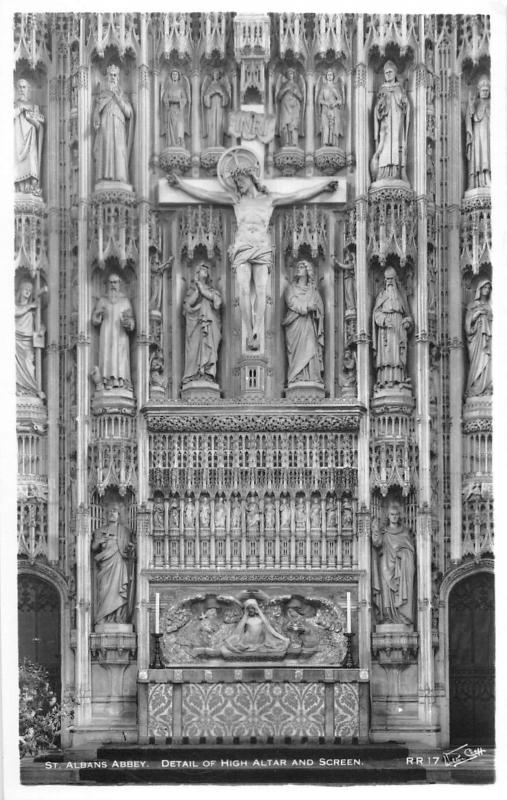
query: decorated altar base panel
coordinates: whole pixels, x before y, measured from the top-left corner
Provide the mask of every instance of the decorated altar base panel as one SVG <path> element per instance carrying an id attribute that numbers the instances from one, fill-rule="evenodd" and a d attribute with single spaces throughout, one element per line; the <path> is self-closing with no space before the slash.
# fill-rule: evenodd
<path id="1" fill-rule="evenodd" d="M 367 740 L 367 724 L 368 684 L 360 681 L 359 670 L 315 669 L 279 669 L 242 667 L 225 669 L 178 669 L 149 670 L 139 673 L 139 727 L 140 741 L 158 744 L 187 742 L 191 744 L 206 743 L 249 743 L 253 736 L 258 743 L 286 743 L 289 738 L 293 744 L 304 742 L 336 742 L 349 743 Z"/>

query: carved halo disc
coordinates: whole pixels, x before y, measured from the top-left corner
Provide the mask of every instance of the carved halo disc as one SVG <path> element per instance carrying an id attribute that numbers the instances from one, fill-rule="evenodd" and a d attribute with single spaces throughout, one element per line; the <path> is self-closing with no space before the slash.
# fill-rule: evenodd
<path id="1" fill-rule="evenodd" d="M 236 186 L 231 176 L 232 172 L 239 168 L 251 170 L 259 179 L 261 176 L 261 164 L 255 152 L 244 146 L 238 146 L 228 149 L 221 157 L 217 166 L 217 176 L 220 183 L 228 192 L 236 192 Z"/>

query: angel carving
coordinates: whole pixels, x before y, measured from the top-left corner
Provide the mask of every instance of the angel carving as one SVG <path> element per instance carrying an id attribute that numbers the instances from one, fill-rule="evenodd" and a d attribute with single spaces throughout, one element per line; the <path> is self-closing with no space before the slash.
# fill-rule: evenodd
<path id="1" fill-rule="evenodd" d="M 334 70 L 328 70 L 325 75 L 321 75 L 317 83 L 315 97 L 316 115 L 318 131 L 321 136 L 321 146 L 340 147 L 340 140 L 344 135 L 344 118 L 345 92 L 342 79 L 335 76 Z"/>
<path id="2" fill-rule="evenodd" d="M 298 136 L 303 136 L 306 99 L 306 88 L 304 80 L 295 69 L 289 68 L 284 75 L 280 74 L 277 81 L 275 92 L 275 99 L 278 109 L 278 131 L 283 147 L 298 147 Z"/>
<path id="3" fill-rule="evenodd" d="M 161 98 L 163 110 L 163 134 L 166 138 L 167 147 L 185 147 L 185 134 L 189 134 L 189 121 L 191 93 L 188 78 L 178 70 L 174 69 L 170 73 L 165 83 Z"/>
<path id="4" fill-rule="evenodd" d="M 224 138 L 227 108 L 230 104 L 232 94 L 230 82 L 227 75 L 223 75 L 219 69 L 213 69 L 212 74 L 205 77 L 201 88 L 201 104 L 203 127 L 203 138 L 207 140 L 207 147 L 222 147 Z"/>

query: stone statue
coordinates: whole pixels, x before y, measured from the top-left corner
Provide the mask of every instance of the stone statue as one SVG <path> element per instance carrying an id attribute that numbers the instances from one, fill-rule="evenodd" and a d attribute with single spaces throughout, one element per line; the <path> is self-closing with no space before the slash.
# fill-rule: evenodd
<path id="1" fill-rule="evenodd" d="M 492 331 L 491 280 L 484 278 L 478 282 L 475 291 L 474 300 L 467 305 L 465 320 L 465 330 L 467 338 L 469 361 L 469 368 L 466 392 L 467 396 L 475 396 L 488 395 L 492 393 L 492 356 L 491 345 Z"/>
<path id="2" fill-rule="evenodd" d="M 295 525 L 296 529 L 306 529 L 306 506 L 304 497 L 301 494 L 296 497 L 294 517 L 295 515 Z"/>
<path id="3" fill-rule="evenodd" d="M 336 497 L 333 495 L 328 495 L 326 506 L 326 526 L 327 530 L 334 529 L 337 527 L 337 510 Z"/>
<path id="4" fill-rule="evenodd" d="M 166 138 L 166 147 L 185 147 L 185 136 L 189 131 L 189 121 L 191 93 L 188 78 L 178 70 L 172 70 L 167 79 L 162 93 L 163 123 L 163 134 Z"/>
<path id="5" fill-rule="evenodd" d="M 202 495 L 200 499 L 199 518 L 199 525 L 200 529 L 206 529 L 210 528 L 211 520 L 211 509 L 210 500 L 207 495 Z"/>
<path id="6" fill-rule="evenodd" d="M 220 494 L 216 497 L 214 508 L 214 525 L 216 530 L 224 530 L 226 526 L 226 509 L 225 500 L 224 496 Z"/>
<path id="7" fill-rule="evenodd" d="M 212 74 L 205 77 L 201 90 L 203 136 L 208 147 L 222 147 L 224 143 L 224 138 L 227 108 L 231 101 L 231 87 L 227 76 L 223 75 L 219 69 L 213 69 Z"/>
<path id="8" fill-rule="evenodd" d="M 162 311 L 163 287 L 163 277 L 164 273 L 173 263 L 174 257 L 170 256 L 165 262 L 160 263 L 158 251 L 154 249 L 150 253 L 149 259 L 150 265 L 150 277 L 151 279 L 149 304 L 150 316 L 155 317 L 161 317 Z"/>
<path id="9" fill-rule="evenodd" d="M 348 390 L 346 393 L 350 392 L 352 394 L 356 386 L 356 352 L 351 348 L 347 348 L 344 352 L 342 362 L 343 367 L 342 369 L 341 384 L 344 389 Z"/>
<path id="10" fill-rule="evenodd" d="M 163 496 L 158 495 L 154 500 L 153 505 L 152 519 L 153 523 L 153 529 L 160 530 L 164 530 L 165 526 L 165 507 L 164 500 Z"/>
<path id="11" fill-rule="evenodd" d="M 264 530 L 275 530 L 276 513 L 273 495 L 266 495 L 264 501 Z"/>
<path id="12" fill-rule="evenodd" d="M 400 179 L 407 182 L 406 168 L 407 148 L 407 140 L 410 117 L 410 109 L 406 92 L 397 79 L 397 66 L 391 61 L 387 61 L 384 66 L 384 74 L 385 80 L 379 90 L 374 110 L 374 130 L 375 150 L 372 160 L 372 175 L 374 180 L 393 179 Z"/>
<path id="13" fill-rule="evenodd" d="M 327 70 L 325 76 L 321 76 L 316 86 L 316 115 L 318 130 L 321 136 L 321 146 L 340 147 L 340 140 L 344 135 L 343 113 L 344 103 L 344 91 L 341 79 L 335 77 L 333 70 Z"/>
<path id="14" fill-rule="evenodd" d="M 275 93 L 275 100 L 278 107 L 278 130 L 282 146 L 297 147 L 299 136 L 303 135 L 304 117 L 304 112 L 306 93 L 305 83 L 303 79 L 294 69 L 289 68 L 285 76 L 279 75 Z"/>
<path id="15" fill-rule="evenodd" d="M 312 529 L 320 529 L 321 525 L 321 505 L 320 496 L 314 495 L 311 500 L 310 513 L 310 520 Z"/>
<path id="16" fill-rule="evenodd" d="M 245 515 L 246 519 L 246 529 L 248 534 L 253 535 L 257 534 L 259 532 L 260 516 L 259 505 L 257 499 L 254 497 L 250 497 L 247 502 Z"/>
<path id="17" fill-rule="evenodd" d="M 378 608 L 380 621 L 398 624 L 414 624 L 414 586 L 415 564 L 415 548 L 412 535 L 401 521 L 401 509 L 398 502 L 390 501 L 387 512 L 388 520 L 382 530 L 374 520 L 372 526 L 372 543 L 377 555 L 373 562 L 372 578 L 372 586 L 375 604 Z"/>
<path id="18" fill-rule="evenodd" d="M 195 525 L 194 517 L 195 517 L 194 505 L 193 498 L 190 496 L 185 498 L 184 511 L 184 525 L 185 529 L 194 529 Z"/>
<path id="19" fill-rule="evenodd" d="M 120 520 L 120 505 L 113 504 L 108 509 L 107 524 L 95 531 L 92 541 L 92 547 L 96 568 L 96 605 L 94 619 L 96 624 L 111 623 L 128 623 L 131 618 L 133 608 L 134 586 L 134 546 L 131 540 L 131 532 Z"/>
<path id="20" fill-rule="evenodd" d="M 93 125 L 96 132 L 94 147 L 94 155 L 96 163 L 96 181 L 107 180 L 129 183 L 129 175 L 128 166 L 133 137 L 133 111 L 132 106 L 120 87 L 120 68 L 113 64 L 107 68 L 107 88 L 99 88 L 93 114 Z"/>
<path id="21" fill-rule="evenodd" d="M 24 78 L 17 81 L 17 95 L 14 105 L 14 132 L 15 154 L 15 191 L 39 194 L 40 174 L 44 127 L 44 117 L 41 113 L 38 106 L 31 102 L 31 95 L 32 89 L 31 84 Z"/>
<path id="22" fill-rule="evenodd" d="M 490 81 L 486 76 L 482 76 L 478 82 L 476 92 L 470 92 L 466 116 L 466 153 L 468 165 L 468 188 L 489 187 L 491 183 L 490 125 Z"/>
<path id="23" fill-rule="evenodd" d="M 356 312 L 356 297 L 355 274 L 355 254 L 348 249 L 345 254 L 345 262 L 341 263 L 338 259 L 334 259 L 335 266 L 343 271 L 344 302 L 345 308 L 345 312 Z"/>
<path id="24" fill-rule="evenodd" d="M 237 495 L 233 495 L 231 501 L 231 530 L 239 531 L 241 528 L 242 518 L 242 514 L 241 503 L 240 499 Z"/>
<path id="25" fill-rule="evenodd" d="M 40 390 L 36 369 L 35 358 L 35 347 L 43 347 L 45 329 L 43 325 L 37 325 L 38 298 L 47 291 L 45 287 L 38 293 L 35 302 L 33 298 L 33 282 L 28 279 L 22 279 L 18 287 L 15 300 L 15 333 L 16 355 L 16 395 L 20 395 L 44 398 L 44 394 Z"/>
<path id="26" fill-rule="evenodd" d="M 255 599 L 249 599 L 244 602 L 244 612 L 233 633 L 223 641 L 220 647 L 221 654 L 225 657 L 236 656 L 251 653 L 273 654 L 284 655 L 290 643 L 289 639 L 276 631 L 266 617 Z"/>
<path id="27" fill-rule="evenodd" d="M 209 266 L 203 262 L 197 266 L 194 279 L 191 283 L 185 295 L 183 303 L 183 311 L 186 321 L 185 350 L 185 369 L 182 384 L 195 380 L 202 380 L 215 381 L 217 369 L 218 351 L 221 339 L 221 329 L 220 310 L 222 303 L 222 298 L 220 294 L 211 284 L 209 273 Z"/>
<path id="28" fill-rule="evenodd" d="M 280 499 L 280 526 L 281 530 L 286 530 L 290 529 L 291 519 L 291 512 L 289 500 L 287 496 L 282 495 Z"/>
<path id="29" fill-rule="evenodd" d="M 287 384 L 304 381 L 322 383 L 324 336 L 324 306 L 316 285 L 312 263 L 302 260 L 297 263 L 293 282 L 285 290 L 285 300 L 287 311 L 282 323 L 285 329 L 288 369 Z"/>
<path id="30" fill-rule="evenodd" d="M 395 268 L 389 267 L 384 272 L 385 288 L 378 293 L 374 306 L 372 323 L 373 333 L 373 346 L 377 376 L 377 387 L 407 386 L 408 381 L 406 371 L 408 336 L 413 328 L 413 321 L 406 298 L 399 289 Z"/>
<path id="31" fill-rule="evenodd" d="M 135 325 L 134 315 L 130 301 L 121 291 L 120 286 L 121 280 L 117 274 L 113 273 L 109 276 L 107 295 L 99 299 L 92 314 L 92 324 L 100 327 L 99 358 L 99 383 L 104 389 L 123 388 L 131 389 L 129 341 L 128 333 L 134 331 Z"/>
<path id="32" fill-rule="evenodd" d="M 178 530 L 180 521 L 180 505 L 178 497 L 173 496 L 170 501 L 169 512 L 169 528 L 173 530 Z"/>
<path id="33" fill-rule="evenodd" d="M 219 178 L 228 191 L 213 191 L 201 188 L 175 174 L 171 178 L 172 183 L 187 194 L 205 202 L 233 206 L 237 225 L 236 238 L 229 252 L 239 291 L 239 301 L 242 318 L 245 324 L 247 337 L 247 349 L 258 350 L 261 345 L 261 335 L 264 324 L 268 276 L 272 267 L 273 255 L 269 226 L 274 206 L 289 205 L 309 199 L 325 191 L 334 191 L 337 184 L 335 180 L 324 179 L 313 186 L 285 194 L 273 193 L 260 183 L 254 165 L 241 166 L 241 155 L 233 150 L 226 152 L 219 163 Z M 252 154 L 247 150 L 250 159 Z"/>

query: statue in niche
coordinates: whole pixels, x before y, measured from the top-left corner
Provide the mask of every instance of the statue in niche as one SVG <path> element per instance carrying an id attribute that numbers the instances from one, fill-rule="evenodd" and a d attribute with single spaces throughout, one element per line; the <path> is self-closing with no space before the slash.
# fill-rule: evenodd
<path id="1" fill-rule="evenodd" d="M 221 654 L 225 657 L 261 652 L 267 654 L 285 655 L 290 642 L 290 640 L 275 630 L 259 606 L 257 600 L 250 598 L 244 602 L 244 612 L 233 633 L 223 641 L 220 647 Z"/>
<path id="2" fill-rule="evenodd" d="M 32 103 L 31 99 L 32 87 L 29 81 L 21 77 L 17 82 L 17 94 L 14 104 L 14 133 L 15 155 L 15 191 L 40 194 L 40 172 L 42 160 L 42 150 L 45 119 L 38 106 Z"/>
<path id="3" fill-rule="evenodd" d="M 184 525 L 185 529 L 193 530 L 195 526 L 195 523 L 194 518 L 195 518 L 193 497 L 189 496 L 185 498 L 184 509 Z"/>
<path id="4" fill-rule="evenodd" d="M 199 515 L 199 525 L 200 529 L 209 529 L 211 524 L 211 511 L 210 500 L 207 495 L 203 495 L 200 500 Z"/>
<path id="5" fill-rule="evenodd" d="M 342 524 L 342 528 L 347 529 L 352 529 L 353 525 L 353 514 L 351 501 L 349 497 L 344 497 L 342 501 L 342 512 L 341 516 Z"/>
<path id="6" fill-rule="evenodd" d="M 385 287 L 378 294 L 374 305 L 372 322 L 373 332 L 373 346 L 377 376 L 376 384 L 378 388 L 399 386 L 404 387 L 408 386 L 406 367 L 407 361 L 408 336 L 414 325 L 406 297 L 402 293 L 399 286 L 395 268 L 389 267 L 385 270 L 384 277 Z"/>
<path id="7" fill-rule="evenodd" d="M 107 524 L 95 531 L 92 540 L 92 547 L 96 568 L 96 606 L 94 619 L 96 624 L 111 623 L 128 623 L 132 616 L 134 595 L 134 547 L 131 537 L 131 531 L 120 520 L 120 505 L 112 502 L 107 512 Z"/>
<path id="8" fill-rule="evenodd" d="M 316 89 L 316 115 L 318 130 L 321 136 L 321 145 L 340 148 L 340 140 L 344 135 L 344 127 L 343 112 L 345 100 L 343 84 L 340 78 L 336 77 L 333 70 L 327 70 L 326 74 L 320 77 Z"/>
<path id="9" fill-rule="evenodd" d="M 291 515 L 290 502 L 288 496 L 282 495 L 280 499 L 280 526 L 281 530 L 289 530 L 291 523 Z"/>
<path id="10" fill-rule="evenodd" d="M 343 388 L 351 393 L 355 390 L 356 384 L 356 352 L 351 348 L 347 348 L 343 354 L 343 364 L 341 384 Z"/>
<path id="11" fill-rule="evenodd" d="M 336 497 L 333 495 L 329 495 L 327 499 L 326 506 L 326 526 L 327 530 L 333 529 L 337 529 L 337 506 Z"/>
<path id="12" fill-rule="evenodd" d="M 37 323 L 38 300 L 41 295 L 47 292 L 46 286 L 37 293 L 35 300 L 33 298 L 33 282 L 26 278 L 21 280 L 16 291 L 15 305 L 16 395 L 20 395 L 44 398 L 44 394 L 40 389 L 36 373 L 35 356 L 35 348 L 42 348 L 44 345 L 45 327 Z"/>
<path id="13" fill-rule="evenodd" d="M 197 380 L 215 381 L 216 377 L 218 357 L 218 351 L 221 339 L 221 328 L 220 311 L 222 303 L 222 298 L 218 290 L 214 289 L 210 281 L 209 266 L 203 262 L 196 266 L 194 281 L 192 280 L 183 300 L 183 311 L 186 321 L 185 348 L 185 370 L 182 380 L 182 384 Z"/>
<path id="14" fill-rule="evenodd" d="M 312 529 L 320 529 L 321 525 L 321 505 L 320 496 L 314 495 L 311 500 L 310 511 L 310 520 Z"/>
<path id="15" fill-rule="evenodd" d="M 317 289 L 313 266 L 308 260 L 301 260 L 296 265 L 293 282 L 287 287 L 284 295 L 287 311 L 282 323 L 285 329 L 288 370 L 287 381 L 288 385 L 301 381 L 323 383 L 324 315 L 324 308 L 322 299 Z"/>
<path id="16" fill-rule="evenodd" d="M 165 526 L 165 505 L 163 496 L 159 495 L 154 499 L 152 517 L 153 529 L 158 530 L 164 530 Z"/>
<path id="17" fill-rule="evenodd" d="M 150 314 L 151 317 L 161 317 L 162 311 L 163 281 L 164 272 L 171 266 L 174 260 L 174 256 L 170 256 L 165 262 L 160 263 L 159 253 L 156 249 L 152 249 L 149 257 L 150 269 L 150 276 L 151 280 L 149 306 Z"/>
<path id="18" fill-rule="evenodd" d="M 180 515 L 180 505 L 178 497 L 173 496 L 170 501 L 169 510 L 169 528 L 173 530 L 179 529 Z"/>
<path id="19" fill-rule="evenodd" d="M 100 328 L 98 373 L 96 383 L 98 388 L 113 389 L 122 388 L 131 389 L 130 357 L 129 348 L 129 334 L 134 330 L 135 326 L 134 314 L 130 300 L 121 292 L 121 280 L 118 274 L 113 273 L 109 276 L 108 285 L 108 293 L 99 299 L 92 314 L 91 323 Z"/>
<path id="20" fill-rule="evenodd" d="M 467 338 L 469 361 L 469 367 L 466 394 L 470 396 L 488 395 L 492 393 L 492 359 L 491 344 L 492 334 L 491 281 L 485 277 L 477 282 L 473 301 L 468 304 L 465 317 L 465 330 Z"/>
<path id="21" fill-rule="evenodd" d="M 439 370 L 439 364 L 441 355 L 439 347 L 434 343 L 430 341 L 429 360 L 430 373 L 429 378 L 429 395 L 430 403 L 437 405 L 440 393 Z"/>
<path id="22" fill-rule="evenodd" d="M 163 375 L 164 369 L 164 357 L 162 352 L 158 347 L 150 357 L 150 386 L 152 390 L 152 394 L 159 395 L 163 395 L 166 387 L 166 381 Z"/>
<path id="23" fill-rule="evenodd" d="M 93 112 L 93 125 L 96 133 L 94 145 L 94 155 L 96 163 L 96 181 L 107 180 L 129 183 L 128 165 L 133 138 L 133 111 L 132 106 L 120 87 L 120 68 L 112 63 L 107 69 L 107 88 L 100 87 Z"/>
<path id="24" fill-rule="evenodd" d="M 163 134 L 166 138 L 166 147 L 185 147 L 185 136 L 190 130 L 189 121 L 191 93 L 188 78 L 176 69 L 172 69 L 165 83 L 161 98 L 163 110 Z"/>
<path id="25" fill-rule="evenodd" d="M 247 499 L 245 518 L 246 516 L 246 530 L 249 535 L 253 535 L 258 534 L 260 522 L 260 513 L 258 501 L 256 497 L 252 496 Z"/>
<path id="26" fill-rule="evenodd" d="M 230 83 L 226 75 L 223 75 L 220 69 L 213 69 L 211 76 L 207 74 L 202 85 L 201 94 L 203 129 L 203 137 L 208 147 L 222 147 L 224 143 L 225 128 L 227 108 L 230 104 L 232 92 Z"/>
<path id="27" fill-rule="evenodd" d="M 381 622 L 412 625 L 414 621 L 414 596 L 415 550 L 412 534 L 401 520 L 401 505 L 396 501 L 390 500 L 387 511 L 387 523 L 381 528 L 376 520 L 372 520 L 372 542 L 376 555 L 373 562 L 372 585 L 374 600 Z"/>
<path id="28" fill-rule="evenodd" d="M 306 505 L 304 497 L 302 495 L 298 495 L 296 498 L 294 515 L 295 519 L 295 525 L 296 529 L 302 530 L 306 530 Z"/>
<path id="29" fill-rule="evenodd" d="M 426 151 L 427 152 L 426 167 L 426 190 L 430 199 L 434 201 L 436 192 L 435 168 L 434 153 L 434 143 L 428 139 Z"/>
<path id="30" fill-rule="evenodd" d="M 470 92 L 466 116 L 466 153 L 468 165 L 468 188 L 489 187 L 491 183 L 490 125 L 490 81 L 486 76 L 482 76 L 478 82 L 476 92 Z"/>
<path id="31" fill-rule="evenodd" d="M 218 495 L 215 501 L 214 512 L 214 524 L 216 530 L 225 530 L 226 524 L 226 510 L 225 499 L 223 495 Z"/>
<path id="32" fill-rule="evenodd" d="M 278 129 L 282 147 L 298 147 L 299 137 L 303 135 L 304 113 L 306 94 L 305 82 L 295 69 L 289 68 L 284 76 L 279 74 L 275 92 L 275 100 L 278 107 Z"/>
<path id="33" fill-rule="evenodd" d="M 345 260 L 342 264 L 336 257 L 334 260 L 335 266 L 342 270 L 343 274 L 344 304 L 346 313 L 355 313 L 356 309 L 356 296 L 355 275 L 356 261 L 354 252 L 348 249 L 345 253 Z"/>
<path id="34" fill-rule="evenodd" d="M 233 495 L 231 501 L 231 529 L 237 532 L 241 530 L 242 515 L 241 501 L 239 495 Z"/>
<path id="35" fill-rule="evenodd" d="M 407 95 L 397 78 L 397 66 L 391 61 L 387 61 L 384 66 L 384 82 L 379 90 L 374 110 L 374 130 L 375 150 L 372 160 L 372 175 L 374 180 L 395 179 L 407 181 L 406 169 L 407 149 L 407 141 L 410 117 L 410 109 Z"/>
<path id="36" fill-rule="evenodd" d="M 269 225 L 274 207 L 302 202 L 316 196 L 324 191 L 334 191 L 337 185 L 336 180 L 324 179 L 317 184 L 286 194 L 273 193 L 260 183 L 258 177 L 259 165 L 252 153 L 242 148 L 237 148 L 226 152 L 218 164 L 218 178 L 228 191 L 213 191 L 201 188 L 175 174 L 170 179 L 173 184 L 191 196 L 204 202 L 233 206 L 237 224 L 235 240 L 229 251 L 238 286 L 240 311 L 246 328 L 246 342 L 248 350 L 258 350 L 261 345 L 261 336 L 264 324 L 268 278 L 272 265 L 273 254 Z"/>
<path id="37" fill-rule="evenodd" d="M 264 526 L 265 530 L 274 530 L 276 522 L 276 513 L 274 499 L 272 495 L 266 495 L 264 502 Z"/>

